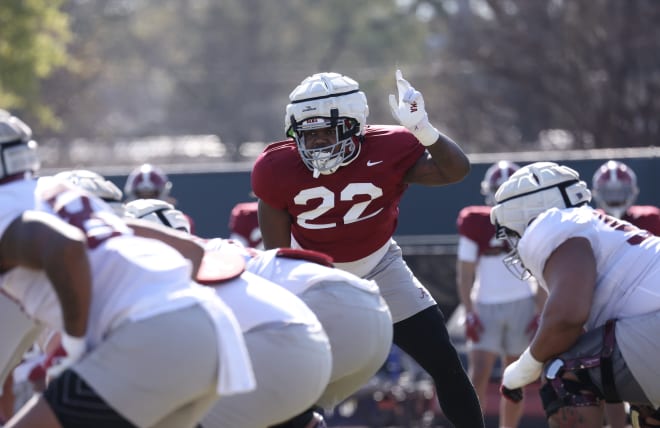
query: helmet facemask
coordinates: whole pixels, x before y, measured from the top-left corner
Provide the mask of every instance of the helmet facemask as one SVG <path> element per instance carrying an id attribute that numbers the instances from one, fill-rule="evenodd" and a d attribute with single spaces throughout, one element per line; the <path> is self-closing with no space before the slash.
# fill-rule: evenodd
<path id="1" fill-rule="evenodd" d="M 496 223 L 496 238 L 505 241 L 511 249 L 504 257 L 503 262 L 508 271 L 517 278 L 524 280 L 529 279 L 532 275 L 530 271 L 525 267 L 521 259 L 517 248 L 520 237 L 517 232 L 502 226 Z"/>
<path id="2" fill-rule="evenodd" d="M 315 74 L 306 78 L 289 95 L 290 102 L 287 106 L 285 117 L 285 131 L 288 137 L 293 138 L 296 142 L 299 153 L 304 164 L 313 174 L 316 179 L 322 174 L 331 174 L 341 167 L 347 165 L 358 156 L 362 140 L 365 133 L 366 121 L 369 111 L 365 94 L 360 90 L 357 82 L 350 78 L 336 73 L 329 72 Z M 335 131 L 334 142 L 323 147 L 312 147 L 309 140 L 305 141 L 304 132 L 332 127 Z"/>
<path id="3" fill-rule="evenodd" d="M 357 157 L 360 149 L 360 125 L 355 119 L 347 117 L 337 117 L 338 109 L 332 109 L 333 117 L 312 117 L 297 122 L 291 116 L 291 127 L 288 135 L 295 140 L 302 160 L 306 167 L 311 170 L 316 178 L 321 174 L 325 175 L 334 173 L 340 167 L 348 164 Z M 321 147 L 309 147 L 304 136 L 306 132 L 327 128 L 333 128 L 335 132 L 335 142 Z"/>

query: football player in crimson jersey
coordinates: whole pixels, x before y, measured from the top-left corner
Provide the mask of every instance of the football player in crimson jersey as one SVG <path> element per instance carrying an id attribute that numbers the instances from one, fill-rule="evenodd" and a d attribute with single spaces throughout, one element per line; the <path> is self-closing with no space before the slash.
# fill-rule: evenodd
<path id="1" fill-rule="evenodd" d="M 138 199 L 159 199 L 167 202 L 173 205 L 177 205 L 177 200 L 170 193 L 173 186 L 172 182 L 162 169 L 151 164 L 145 163 L 132 170 L 126 180 L 124 188 L 124 194 L 125 202 L 129 202 Z M 188 214 L 184 214 L 187 218 L 190 228 L 191 233 L 195 233 L 195 222 Z"/>
<path id="2" fill-rule="evenodd" d="M 458 295 L 466 313 L 465 324 L 468 343 L 468 372 L 479 396 L 482 408 L 486 409 L 487 389 L 493 368 L 498 358 L 502 358 L 502 364 L 507 365 L 514 361 L 526 348 L 535 330 L 537 315 L 542 307 L 544 293 L 536 293 L 536 284 L 530 280 L 521 280 L 510 275 L 502 261 L 509 250 L 505 242 L 496 238 L 494 226 L 490 223 L 490 212 L 497 187 L 520 168 L 516 163 L 500 161 L 489 167 L 481 184 L 481 192 L 484 196 L 486 205 L 465 207 L 459 213 L 457 220 L 459 239 L 456 273 Z M 524 401 L 514 402 L 501 398 L 499 409 L 499 427 L 517 427 L 524 410 Z"/>
<path id="3" fill-rule="evenodd" d="M 255 200 L 250 202 L 242 202 L 235 205 L 232 209 L 229 220 L 230 238 L 235 240 L 247 247 L 261 249 L 263 248 L 262 240 L 258 220 L 258 204 Z"/>
<path id="4" fill-rule="evenodd" d="M 410 355 L 434 378 L 442 411 L 456 427 L 483 427 L 484 423 L 477 395 L 449 338 L 443 314 L 430 294 L 406 265 L 400 248 L 392 238 L 397 224 L 400 198 L 410 183 L 434 186 L 447 185 L 462 180 L 470 170 L 469 160 L 459 146 L 429 123 L 422 95 L 396 71 L 398 98 L 390 94 L 390 105 L 393 114 L 403 126 L 367 125 L 368 107 L 366 97 L 355 80 L 337 73 L 320 73 L 308 77 L 292 91 L 285 115 L 285 130 L 290 139 L 269 145 L 256 161 L 252 173 L 252 189 L 259 199 L 259 221 L 265 248 L 292 247 L 319 251 L 331 255 L 337 267 L 364 278 L 375 280 L 391 311 L 394 324 L 394 343 Z"/>
<path id="5" fill-rule="evenodd" d="M 655 409 L 660 401 L 660 385 L 658 381 L 660 344 L 656 339 L 660 324 L 660 238 L 629 223 L 600 212 L 589 206 L 591 192 L 574 169 L 551 162 L 537 162 L 521 168 L 502 184 L 495 195 L 496 204 L 491 211 L 491 221 L 496 227 L 498 236 L 508 241 L 512 251 L 504 261 L 519 278 L 531 273 L 548 294 L 537 331 L 529 346 L 516 361 L 505 368 L 502 379 L 502 393 L 513 399 L 520 399 L 520 388 L 543 376 L 546 381 L 541 388 L 541 396 L 550 427 L 603 427 L 603 402 L 631 402 L 633 426 L 647 427 L 660 425 L 660 411 Z"/>
<path id="6" fill-rule="evenodd" d="M 609 215 L 629 222 L 656 235 L 660 235 L 660 208 L 649 205 L 634 205 L 639 193 L 636 174 L 630 167 L 620 161 L 610 160 L 600 166 L 594 174 L 592 182 L 593 197 L 597 207 Z"/>

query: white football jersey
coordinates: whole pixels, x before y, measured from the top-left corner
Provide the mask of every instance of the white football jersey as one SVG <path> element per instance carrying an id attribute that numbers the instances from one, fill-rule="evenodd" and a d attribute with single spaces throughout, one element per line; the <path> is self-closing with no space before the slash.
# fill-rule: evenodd
<path id="1" fill-rule="evenodd" d="M 363 279 L 342 270 L 303 260 L 277 256 L 278 250 L 274 249 L 260 252 L 248 261 L 246 269 L 255 274 L 266 278 L 284 287 L 294 294 L 298 295 L 322 281 L 343 281 L 363 290 L 375 294 L 380 294 L 378 287 L 374 281 Z"/>
<path id="2" fill-rule="evenodd" d="M 570 238 L 577 237 L 586 238 L 590 243 L 595 256 L 597 272 L 596 286 L 589 319 L 585 327 L 589 329 L 602 325 L 609 319 L 615 318 L 619 319 L 660 310 L 660 237 L 655 236 L 624 221 L 607 216 L 587 206 L 560 210 L 553 208 L 539 215 L 526 230 L 518 245 L 518 250 L 523 263 L 539 281 L 541 285 L 545 287 L 542 274 L 546 261 L 557 247 Z"/>
<path id="3" fill-rule="evenodd" d="M 83 231 L 87 239 L 87 253 L 93 278 L 91 303 L 86 340 L 90 350 L 100 343 L 107 334 L 124 321 L 141 319 L 200 303 L 213 319 L 218 335 L 220 357 L 223 362 L 219 375 L 219 390 L 248 389 L 253 388 L 253 376 L 241 332 L 232 312 L 212 291 L 191 281 L 191 263 L 173 248 L 159 241 L 134 236 L 131 229 L 115 214 L 109 205 L 69 183 L 48 176 L 37 180 L 21 180 L 0 186 L 0 236 L 4 233 L 10 223 L 26 210 L 39 210 L 58 217 Z M 56 294 L 43 271 L 17 267 L 0 275 L 0 288 L 20 305 L 28 316 L 45 324 L 54 330 L 63 330 L 63 321 Z"/>
<path id="4" fill-rule="evenodd" d="M 289 324 L 303 324 L 320 325 L 319 321 L 311 310 L 294 294 L 264 278 L 249 272 L 244 272 L 240 276 L 229 281 L 224 282 L 213 288 L 218 296 L 232 309 L 241 328 L 244 333 L 260 325 L 277 322 L 281 322 Z"/>

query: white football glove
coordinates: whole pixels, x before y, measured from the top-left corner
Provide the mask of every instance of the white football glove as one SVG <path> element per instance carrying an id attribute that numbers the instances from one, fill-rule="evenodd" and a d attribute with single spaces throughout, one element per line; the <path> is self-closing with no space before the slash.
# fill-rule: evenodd
<path id="1" fill-rule="evenodd" d="M 519 358 L 519 359 L 507 366 L 503 373 L 502 380 L 502 385 L 509 389 L 513 389 L 520 388 L 537 380 L 541 374 L 544 363 L 538 362 L 531 354 L 529 346 Z"/>
<path id="2" fill-rule="evenodd" d="M 392 114 L 396 120 L 414 134 L 417 139 L 425 146 L 433 145 L 438 139 L 441 133 L 429 123 L 423 97 L 421 93 L 413 88 L 408 81 L 403 78 L 401 70 L 397 70 L 395 74 L 398 92 L 398 103 L 394 94 L 389 94 L 389 101 Z"/>
<path id="3" fill-rule="evenodd" d="M 64 352 L 55 350 L 55 354 L 50 362 L 46 372 L 46 378 L 48 382 L 60 375 L 64 371 L 76 362 L 81 359 L 86 352 L 86 343 L 84 337 L 76 337 L 70 336 L 66 333 L 62 333 L 60 346 Z"/>

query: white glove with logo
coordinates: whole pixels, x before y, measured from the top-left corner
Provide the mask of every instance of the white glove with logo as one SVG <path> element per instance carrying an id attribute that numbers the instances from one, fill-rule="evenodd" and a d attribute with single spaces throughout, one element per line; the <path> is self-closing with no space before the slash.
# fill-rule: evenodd
<path id="1" fill-rule="evenodd" d="M 85 339 L 84 337 L 76 337 L 70 336 L 66 333 L 62 333 L 60 346 L 54 353 L 50 360 L 46 373 L 46 379 L 49 381 L 60 375 L 64 371 L 82 358 L 87 349 Z"/>
<path id="2" fill-rule="evenodd" d="M 403 78 L 401 70 L 397 70 L 395 74 L 398 92 L 398 103 L 394 94 L 389 94 L 389 101 L 392 114 L 396 120 L 414 134 L 417 139 L 425 146 L 429 146 L 435 143 L 440 135 L 439 131 L 429 123 L 423 97 L 421 93 L 413 88 L 408 81 Z"/>
<path id="3" fill-rule="evenodd" d="M 544 363 L 538 362 L 531 354 L 529 346 L 519 358 L 519 359 L 507 366 L 503 373 L 502 380 L 502 385 L 509 389 L 513 389 L 520 388 L 537 380 L 541 374 Z"/>

